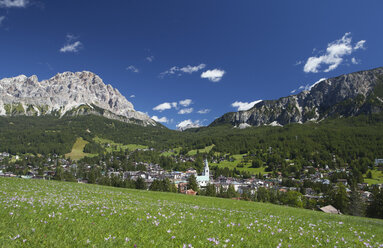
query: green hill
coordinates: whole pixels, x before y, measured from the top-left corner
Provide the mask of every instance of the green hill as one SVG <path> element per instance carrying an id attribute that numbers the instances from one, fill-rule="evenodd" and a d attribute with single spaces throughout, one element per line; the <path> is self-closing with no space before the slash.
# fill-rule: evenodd
<path id="1" fill-rule="evenodd" d="M 281 171 L 286 175 L 292 172 L 300 171 L 303 166 L 316 165 L 328 165 L 333 168 L 350 166 L 361 172 L 360 177 L 367 172 L 369 166 L 373 164 L 374 159 L 383 157 L 383 114 L 376 115 L 361 115 L 356 117 L 328 119 L 318 123 L 290 124 L 283 127 L 276 127 L 264 126 L 247 128 L 242 130 L 226 125 L 214 127 L 205 127 L 181 132 L 168 129 L 162 126 L 153 127 L 130 124 L 93 115 L 57 118 L 52 116 L 36 117 L 0 117 L 0 152 L 8 152 L 14 155 L 19 154 L 56 154 L 61 155 L 70 154 L 73 147 L 78 148 L 75 141 L 81 138 L 85 141 L 81 145 L 80 158 L 86 153 L 96 155 L 122 150 L 132 150 L 140 148 L 155 148 L 156 154 L 156 162 L 161 154 L 166 155 L 182 154 L 192 156 L 205 153 L 217 161 L 224 156 L 232 156 L 232 160 L 238 157 L 246 158 L 242 155 L 248 155 L 246 160 L 218 163 L 222 167 L 234 168 L 252 173 L 262 171 Z M 249 168 L 254 160 L 258 161 L 268 167 L 256 168 Z"/>
<path id="2" fill-rule="evenodd" d="M 267 204 L 216 198 L 133 190 L 53 181 L 0 178 L 0 220 L 0 247 L 7 247 L 159 247 L 212 247 L 281 247 L 308 247 L 312 245 L 326 247 L 364 247 L 368 243 L 372 247 L 383 246 L 383 221 L 379 220 L 338 215 L 333 215 L 312 211 Z"/>

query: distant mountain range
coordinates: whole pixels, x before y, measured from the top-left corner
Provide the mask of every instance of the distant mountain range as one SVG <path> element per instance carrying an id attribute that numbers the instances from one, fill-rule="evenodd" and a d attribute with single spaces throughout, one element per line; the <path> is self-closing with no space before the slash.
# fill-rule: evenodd
<path id="1" fill-rule="evenodd" d="M 5 116 L 16 116 L 20 115 L 35 116 L 52 115 L 60 117 L 67 116 L 93 114 L 130 123 L 136 123 L 144 126 L 149 125 L 155 126 L 157 123 L 144 113 L 135 110 L 132 104 L 116 89 L 109 85 L 104 84 L 100 77 L 91 72 L 85 71 L 81 72 L 68 72 L 60 73 L 50 79 L 39 82 L 37 76 L 27 77 L 23 75 L 12 78 L 5 78 L 0 81 L 0 115 Z"/>
<path id="2" fill-rule="evenodd" d="M 221 117 L 215 120 L 210 126 L 226 124 L 230 124 L 236 127 L 243 128 L 251 126 L 269 125 L 276 126 L 285 125 L 291 123 L 304 123 L 308 121 L 320 121 L 329 117 L 346 117 L 355 116 L 361 114 L 370 114 L 383 112 L 383 67 L 375 69 L 357 72 L 336 77 L 321 81 L 312 86 L 309 90 L 305 90 L 296 95 L 292 95 L 275 100 L 265 100 L 258 103 L 250 109 L 245 111 L 233 112 L 225 114 Z"/>
<path id="3" fill-rule="evenodd" d="M 93 114 L 129 123 L 133 123 L 145 126 L 162 126 L 143 113 L 135 110 L 132 104 L 117 90 L 110 85 L 106 85 L 98 75 L 84 70 L 83 72 L 68 72 L 60 73 L 50 79 L 39 82 L 36 76 L 27 77 L 23 75 L 12 78 L 5 78 L 0 81 L 0 116 L 17 116 L 21 115 L 34 116 L 52 115 L 57 117 Z M 265 100 L 258 103 L 249 110 L 227 113 L 212 122 L 210 126 L 229 124 L 235 127 L 244 128 L 252 126 L 270 125 L 275 126 L 285 125 L 291 123 L 304 123 L 310 121 L 320 121 L 329 117 L 343 117 L 356 116 L 360 114 L 368 114 L 379 113 L 383 111 L 383 67 L 370 70 L 357 72 L 323 80 L 296 95 L 292 95 L 275 100 Z M 192 124 L 191 128 L 196 128 Z"/>

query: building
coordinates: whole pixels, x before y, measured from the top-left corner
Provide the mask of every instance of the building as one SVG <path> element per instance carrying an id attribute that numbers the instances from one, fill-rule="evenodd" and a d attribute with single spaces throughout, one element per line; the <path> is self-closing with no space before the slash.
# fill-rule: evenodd
<path id="1" fill-rule="evenodd" d="M 327 206 L 320 208 L 320 210 L 326 213 L 337 214 L 341 214 L 341 212 L 337 209 L 331 205 L 327 205 Z"/>
<path id="2" fill-rule="evenodd" d="M 377 166 L 381 164 L 383 164 L 383 159 L 375 159 L 375 166 Z"/>
<path id="3" fill-rule="evenodd" d="M 197 182 L 200 188 L 201 187 L 205 187 L 209 184 L 210 180 L 209 168 L 207 159 L 205 159 L 205 163 L 204 161 L 205 166 L 201 176 L 197 176 Z"/>

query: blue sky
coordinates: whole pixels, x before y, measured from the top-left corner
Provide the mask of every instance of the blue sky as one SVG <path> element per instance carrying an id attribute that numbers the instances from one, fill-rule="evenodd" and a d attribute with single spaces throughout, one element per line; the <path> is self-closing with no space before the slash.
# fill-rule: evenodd
<path id="1" fill-rule="evenodd" d="M 98 0 L 86 1 L 0 0 L 0 78 L 21 75 L 37 75 L 41 81 L 64 71 L 91 71 L 99 75 L 105 82 L 114 86 L 133 103 L 136 109 L 156 117 L 170 128 L 176 128 L 180 122 L 207 125 L 224 113 L 248 108 L 258 99 L 275 99 L 302 90 L 322 78 L 328 78 L 346 73 L 383 66 L 383 32 L 380 31 L 383 23 L 383 1 L 329 0 L 315 1 L 299 0 L 259 1 L 197 0 L 193 1 L 173 0 Z"/>

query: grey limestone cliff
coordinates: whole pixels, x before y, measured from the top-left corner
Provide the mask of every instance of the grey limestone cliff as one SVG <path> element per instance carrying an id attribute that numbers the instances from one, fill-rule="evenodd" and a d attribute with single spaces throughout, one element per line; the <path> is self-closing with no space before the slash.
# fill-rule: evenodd
<path id="1" fill-rule="evenodd" d="M 298 94 L 280 98 L 277 100 L 266 100 L 258 103 L 249 110 L 236 112 L 228 113 L 217 119 L 210 126 L 229 123 L 237 127 L 241 127 L 267 125 L 285 125 L 291 123 L 303 123 L 309 121 L 319 121 L 329 117 L 340 117 L 355 116 L 361 114 L 381 113 L 383 109 L 383 67 L 375 69 L 348 74 L 318 82 L 307 90 L 303 91 Z"/>
<path id="2" fill-rule="evenodd" d="M 93 114 L 101 115 L 112 119 L 116 119 L 127 122 L 145 125 L 156 125 L 156 122 L 142 112 L 136 111 L 131 103 L 116 89 L 110 85 L 106 85 L 99 76 L 91 72 L 85 71 L 81 72 L 68 72 L 60 73 L 50 79 L 39 82 L 37 76 L 27 77 L 23 75 L 12 78 L 5 78 L 0 81 L 0 115 L 6 116 L 15 115 L 26 115 L 30 116 L 34 115 L 38 116 L 43 115 L 54 115 L 61 117 L 66 115 Z"/>

